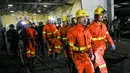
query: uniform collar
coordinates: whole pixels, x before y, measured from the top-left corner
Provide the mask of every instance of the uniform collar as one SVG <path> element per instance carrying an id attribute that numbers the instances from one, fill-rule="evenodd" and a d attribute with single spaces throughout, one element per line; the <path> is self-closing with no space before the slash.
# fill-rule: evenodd
<path id="1" fill-rule="evenodd" d="M 93 23 L 97 25 L 99 25 L 94 19 Z M 101 23 L 102 25 L 102 22 Z"/>
<path id="2" fill-rule="evenodd" d="M 67 27 L 69 25 L 63 25 L 63 27 Z"/>
<path id="3" fill-rule="evenodd" d="M 79 27 L 84 28 L 86 27 L 81 24 L 77 23 L 76 26 Z"/>

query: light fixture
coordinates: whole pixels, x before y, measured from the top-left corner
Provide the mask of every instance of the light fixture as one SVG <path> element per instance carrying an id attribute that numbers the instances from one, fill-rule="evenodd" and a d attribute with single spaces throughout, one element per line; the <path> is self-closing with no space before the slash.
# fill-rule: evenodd
<path id="1" fill-rule="evenodd" d="M 27 23 L 23 20 L 21 23 L 24 25 Z"/>
<path id="2" fill-rule="evenodd" d="M 14 12 L 12 9 L 10 12 Z"/>
<path id="3" fill-rule="evenodd" d="M 13 5 L 12 4 L 8 4 L 9 7 L 13 7 Z"/>
<path id="4" fill-rule="evenodd" d="M 117 4 L 115 5 L 113 6 L 117 8 L 121 7 L 122 6 Z"/>
<path id="5" fill-rule="evenodd" d="M 44 7 L 49 7 L 46 5 L 44 5 Z"/>
<path id="6" fill-rule="evenodd" d="M 42 10 L 38 10 L 39 14 L 41 11 Z"/>
<path id="7" fill-rule="evenodd" d="M 124 2 L 120 4 L 126 5 L 130 4 L 128 3 L 130 2 Z"/>
<path id="8" fill-rule="evenodd" d="M 40 2 L 41 2 L 41 0 L 37 0 Z"/>

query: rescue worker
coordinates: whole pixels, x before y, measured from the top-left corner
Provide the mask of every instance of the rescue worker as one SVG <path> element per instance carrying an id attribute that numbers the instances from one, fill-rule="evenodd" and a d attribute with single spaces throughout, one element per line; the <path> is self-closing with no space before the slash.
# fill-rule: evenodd
<path id="1" fill-rule="evenodd" d="M 68 31 L 67 35 L 69 46 L 69 58 L 72 59 L 72 60 L 74 63 L 77 69 L 77 72 L 74 72 L 72 71 L 72 73 L 94 73 L 94 68 L 89 56 L 89 53 L 88 53 L 91 48 L 90 45 L 86 40 L 86 38 L 84 34 L 85 27 L 87 26 L 87 21 L 89 16 L 86 10 L 81 9 L 76 12 L 76 16 L 77 22 L 75 26 Z M 75 69 L 71 69 L 73 70 L 74 70 Z"/>
<path id="2" fill-rule="evenodd" d="M 25 28 L 21 33 L 21 37 L 22 35 L 21 40 L 22 39 L 24 43 L 24 45 L 26 52 L 28 58 L 32 58 L 35 57 L 35 49 L 36 43 L 35 42 L 37 41 L 35 41 L 37 34 L 37 32 L 32 28 L 31 27 L 31 23 L 29 21 L 25 20 L 22 22 L 25 22 L 24 27 Z M 24 34 L 22 34 L 22 33 L 23 33 Z"/>
<path id="3" fill-rule="evenodd" d="M 38 53 L 40 52 L 40 47 L 38 37 L 35 38 L 36 40 L 35 39 L 36 43 L 35 52 Z M 31 23 L 31 28 L 32 28 L 36 31 L 37 31 L 37 27 L 35 23 Z M 37 32 L 37 34 L 38 34 L 38 33 Z"/>
<path id="4" fill-rule="evenodd" d="M 62 44 L 64 47 L 63 46 L 64 52 L 64 54 L 66 61 L 67 59 L 66 51 L 65 48 L 66 50 L 65 46 L 67 42 L 67 32 L 73 27 L 69 25 L 68 22 L 68 17 L 67 16 L 63 16 L 62 19 L 63 24 L 62 27 L 59 28 L 59 32 L 60 40 L 62 43 Z"/>
<path id="5" fill-rule="evenodd" d="M 43 31 L 43 35 L 44 41 L 45 43 L 43 44 L 47 44 L 46 39 L 49 43 L 48 44 L 48 53 L 50 57 L 51 60 L 53 60 L 53 53 L 55 50 L 55 58 L 58 59 L 58 55 L 60 52 L 60 44 L 59 46 L 60 42 L 58 39 L 58 31 L 55 24 L 54 25 L 53 20 L 51 16 L 48 16 L 47 20 L 47 24 L 44 26 Z"/>
<path id="6" fill-rule="evenodd" d="M 107 29 L 106 25 L 102 22 L 104 17 L 105 10 L 100 6 L 98 6 L 96 10 L 94 12 L 94 16 L 95 20 L 88 26 L 86 30 L 89 30 L 92 36 L 91 39 L 91 43 L 92 47 L 95 57 L 95 61 L 94 65 L 96 69 L 99 69 L 100 73 L 108 73 L 108 72 L 107 68 L 106 63 L 103 57 L 104 55 L 104 53 L 106 49 L 106 42 L 108 41 L 109 42 L 111 46 L 111 50 L 115 50 L 115 46 L 113 41 Z"/>
<path id="7" fill-rule="evenodd" d="M 36 26 L 35 23 L 32 23 L 31 25 L 31 29 L 32 28 L 36 30 Z"/>
<path id="8" fill-rule="evenodd" d="M 14 25 L 12 24 L 9 25 L 10 28 L 7 32 L 7 40 L 10 44 L 10 53 L 11 51 L 14 55 L 15 54 L 16 57 L 17 55 L 18 47 L 18 43 L 19 39 L 18 36 L 18 32 L 14 29 Z"/>

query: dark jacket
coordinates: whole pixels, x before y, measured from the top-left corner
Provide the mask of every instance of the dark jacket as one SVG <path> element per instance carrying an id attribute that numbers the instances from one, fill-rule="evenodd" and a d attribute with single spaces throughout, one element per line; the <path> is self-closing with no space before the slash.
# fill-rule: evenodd
<path id="1" fill-rule="evenodd" d="M 15 29 L 11 30 L 8 30 L 7 33 L 7 41 L 10 43 L 18 43 L 19 40 L 18 33 Z"/>

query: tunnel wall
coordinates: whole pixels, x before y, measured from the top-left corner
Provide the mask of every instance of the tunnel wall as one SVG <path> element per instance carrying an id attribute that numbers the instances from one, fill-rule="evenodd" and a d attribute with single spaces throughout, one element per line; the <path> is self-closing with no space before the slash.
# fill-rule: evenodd
<path id="1" fill-rule="evenodd" d="M 81 9 L 81 5 L 80 0 L 73 0 L 70 2 L 69 3 L 73 4 L 70 6 L 66 5 L 59 7 L 57 7 L 55 11 L 52 11 L 47 14 L 43 15 L 45 16 L 44 19 L 44 24 L 46 22 L 47 18 L 48 15 L 53 16 L 55 19 L 60 18 L 63 16 L 72 15 L 72 17 L 75 17 L 76 11 L 80 9 Z"/>
<path id="2" fill-rule="evenodd" d="M 24 12 L 15 12 L 17 13 L 12 13 L 15 15 L 9 14 L 11 15 L 3 15 L 2 18 L 2 23 L 4 27 L 8 27 L 10 23 L 11 24 L 15 24 L 16 25 L 19 21 L 27 18 L 27 20 L 28 20 L 32 22 L 38 22 L 42 21 L 43 23 L 44 16 L 43 18 L 43 14 L 39 14 L 35 15 L 31 13 L 26 12 L 22 13 Z"/>
<path id="3" fill-rule="evenodd" d="M 107 10 L 107 0 L 81 0 L 82 4 L 82 8 L 88 11 L 88 12 L 90 16 L 91 22 L 94 18 L 94 11 L 97 7 L 98 6 L 100 5 L 101 6 L 106 10 Z"/>
<path id="4" fill-rule="evenodd" d="M 16 23 L 22 19 L 24 19 L 25 15 L 27 19 L 32 22 L 38 22 L 42 21 L 45 25 L 47 18 L 47 16 L 50 15 L 55 17 L 55 20 L 57 18 L 61 18 L 63 16 L 70 15 L 75 16 L 76 11 L 79 9 L 81 9 L 81 5 L 80 0 L 70 0 L 72 1 L 68 3 L 74 4 L 70 6 L 69 5 L 65 5 L 60 7 L 57 7 L 55 11 L 51 11 L 47 14 L 41 14 L 33 15 L 32 13 L 24 12 L 20 12 L 12 13 L 15 15 L 9 14 L 11 15 L 3 15 L 2 18 L 2 22 L 3 26 L 8 28 L 9 24 L 18 24 Z"/>

